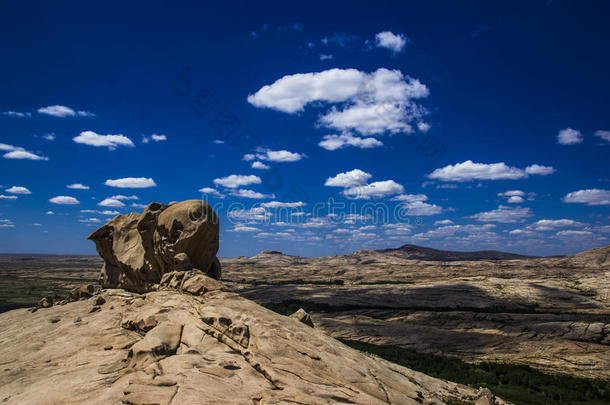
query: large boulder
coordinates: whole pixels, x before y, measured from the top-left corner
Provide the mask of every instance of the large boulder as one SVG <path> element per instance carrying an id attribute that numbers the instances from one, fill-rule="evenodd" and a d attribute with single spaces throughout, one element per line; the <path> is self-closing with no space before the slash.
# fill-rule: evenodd
<path id="1" fill-rule="evenodd" d="M 190 200 L 166 205 L 153 202 L 140 214 L 133 212 L 127 215 L 118 215 L 87 238 L 95 242 L 98 253 L 104 260 L 100 278 L 100 282 L 104 288 L 122 288 L 134 291 L 147 291 L 152 284 L 159 283 L 163 275 L 169 272 L 196 269 L 215 279 L 221 279 L 221 266 L 216 256 L 219 246 L 219 225 L 218 216 L 206 202 L 198 200 Z"/>

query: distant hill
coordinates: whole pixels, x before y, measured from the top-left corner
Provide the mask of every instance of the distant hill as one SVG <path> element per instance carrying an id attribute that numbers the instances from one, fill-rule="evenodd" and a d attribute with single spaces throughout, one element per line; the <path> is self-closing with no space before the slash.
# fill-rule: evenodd
<path id="1" fill-rule="evenodd" d="M 507 260 L 530 259 L 540 258 L 538 257 L 489 250 L 485 251 L 463 252 L 438 250 L 431 248 L 407 244 L 400 247 L 376 250 L 376 252 L 406 259 L 430 261 L 468 261 L 491 260 Z"/>

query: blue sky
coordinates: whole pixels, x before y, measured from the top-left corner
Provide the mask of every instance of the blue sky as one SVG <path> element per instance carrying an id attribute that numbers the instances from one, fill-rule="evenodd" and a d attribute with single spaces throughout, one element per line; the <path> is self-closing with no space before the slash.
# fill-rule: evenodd
<path id="1" fill-rule="evenodd" d="M 251 255 L 265 248 L 309 256 L 345 253 L 364 248 L 385 248 L 409 243 L 455 250 L 491 249 L 541 255 L 568 254 L 608 244 L 610 233 L 610 119 L 610 68 L 608 6 L 602 2 L 534 1 L 500 2 L 313 2 L 289 7 L 284 3 L 262 3 L 136 2 L 54 2 L 0 2 L 0 48 L 2 52 L 0 98 L 0 252 L 55 253 L 95 253 L 94 246 L 85 237 L 115 214 L 141 210 L 148 202 L 206 198 L 221 217 L 221 256 Z"/>

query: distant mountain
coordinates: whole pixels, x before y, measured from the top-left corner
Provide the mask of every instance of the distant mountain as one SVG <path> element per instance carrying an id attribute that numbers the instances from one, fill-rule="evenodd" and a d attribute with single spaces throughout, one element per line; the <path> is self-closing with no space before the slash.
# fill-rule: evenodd
<path id="1" fill-rule="evenodd" d="M 540 257 L 515 254 L 489 250 L 489 251 L 460 252 L 439 250 L 431 248 L 407 244 L 400 247 L 376 250 L 376 252 L 404 259 L 431 261 L 469 261 L 492 260 L 508 260 L 531 259 L 535 259 Z"/>

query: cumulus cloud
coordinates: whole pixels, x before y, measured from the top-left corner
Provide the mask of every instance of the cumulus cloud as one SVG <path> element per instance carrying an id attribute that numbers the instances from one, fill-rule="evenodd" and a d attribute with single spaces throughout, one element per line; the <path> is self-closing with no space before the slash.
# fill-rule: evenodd
<path id="1" fill-rule="evenodd" d="M 569 230 L 565 230 L 557 233 L 556 236 L 561 237 L 576 237 L 591 236 L 594 234 L 590 231 Z"/>
<path id="2" fill-rule="evenodd" d="M 99 206 L 103 207 L 107 207 L 120 208 L 125 206 L 125 204 L 119 200 L 115 198 L 107 198 L 96 204 Z"/>
<path id="3" fill-rule="evenodd" d="M 209 187 L 204 187 L 198 190 L 198 191 L 205 194 L 211 195 L 218 198 L 224 198 L 224 195 L 217 190 L 213 188 Z"/>
<path id="4" fill-rule="evenodd" d="M 557 140 L 559 144 L 566 145 L 570 145 L 580 143 L 584 140 L 580 131 L 570 128 L 566 128 L 559 131 L 557 136 Z"/>
<path id="5" fill-rule="evenodd" d="M 608 130 L 598 130 L 596 131 L 595 131 L 594 135 L 608 142 L 610 142 L 610 131 Z"/>
<path id="6" fill-rule="evenodd" d="M 432 204 L 426 203 L 422 201 L 417 201 L 413 202 L 407 202 L 402 204 L 403 207 L 407 209 L 407 215 L 412 216 L 426 216 L 440 214 L 442 211 L 442 207 Z"/>
<path id="7" fill-rule="evenodd" d="M 28 151 L 21 147 L 11 145 L 2 143 L 0 143 L 0 150 L 8 152 L 3 155 L 4 158 L 9 159 L 18 159 L 39 160 L 49 160 L 48 157 L 42 156 Z"/>
<path id="8" fill-rule="evenodd" d="M 254 161 L 251 166 L 251 167 L 255 169 L 266 170 L 270 169 L 270 166 L 267 165 L 259 161 Z"/>
<path id="9" fill-rule="evenodd" d="M 610 205 L 610 190 L 596 189 L 586 189 L 568 193 L 561 201 L 568 203 L 581 203 L 586 204 L 591 206 Z"/>
<path id="10" fill-rule="evenodd" d="M 251 190 L 247 189 L 239 189 L 235 190 L 232 190 L 229 195 L 242 198 L 258 199 L 262 199 L 275 198 L 275 194 L 265 194 Z"/>
<path id="11" fill-rule="evenodd" d="M 75 205 L 80 203 L 76 198 L 69 196 L 57 196 L 50 199 L 48 201 L 54 204 L 65 205 Z"/>
<path id="12" fill-rule="evenodd" d="M 427 97 L 429 93 L 428 88 L 418 80 L 404 75 L 399 71 L 381 68 L 371 74 L 354 69 L 336 69 L 336 68 L 316 73 L 305 73 L 284 76 L 272 84 L 264 86 L 255 93 L 248 96 L 248 102 L 256 107 L 273 109 L 291 114 L 303 111 L 308 104 L 322 105 L 337 104 L 320 116 L 318 125 L 334 129 L 343 132 L 356 131 L 364 135 L 369 135 L 387 133 L 413 133 L 412 122 L 421 122 L 426 112 L 424 108 L 417 104 L 414 100 Z"/>
<path id="13" fill-rule="evenodd" d="M 428 200 L 428 197 L 424 194 L 402 194 L 392 198 L 393 201 L 402 201 L 408 203 L 424 201 Z"/>
<path id="14" fill-rule="evenodd" d="M 542 166 L 537 164 L 533 164 L 533 165 L 528 166 L 525 168 L 525 172 L 530 175 L 540 175 L 545 176 L 551 174 L 555 172 L 555 168 L 548 166 Z"/>
<path id="15" fill-rule="evenodd" d="M 54 141 L 56 139 L 56 135 L 52 133 L 49 133 L 42 135 L 42 138 L 49 141 Z"/>
<path id="16" fill-rule="evenodd" d="M 536 175 L 547 175 L 554 172 L 554 168 L 537 165 L 536 164 L 529 166 L 524 170 L 516 167 L 511 167 L 502 162 L 490 164 L 480 163 L 474 163 L 471 159 L 454 165 L 449 165 L 442 168 L 437 168 L 427 176 L 429 178 L 444 181 L 464 182 L 474 180 L 513 180 L 527 178 L 529 174 Z"/>
<path id="17" fill-rule="evenodd" d="M 262 180 L 258 176 L 254 175 L 237 175 L 233 174 L 222 178 L 217 178 L 213 180 L 214 184 L 222 186 L 228 188 L 237 188 L 241 186 L 245 186 L 253 184 L 261 184 Z"/>
<path id="18" fill-rule="evenodd" d="M 25 195 L 32 194 L 30 190 L 25 187 L 21 186 L 13 186 L 11 187 L 6 189 L 5 192 L 13 194 L 18 194 Z"/>
<path id="19" fill-rule="evenodd" d="M 298 161 L 307 156 L 300 153 L 292 152 L 285 150 L 279 150 L 275 151 L 267 148 L 259 147 L 254 151 L 256 152 L 244 155 L 243 160 L 250 161 L 256 159 L 267 161 L 278 162 L 293 162 Z"/>
<path id="20" fill-rule="evenodd" d="M 257 221 L 261 222 L 269 219 L 271 215 L 265 208 L 261 207 L 256 207 L 248 209 L 233 209 L 228 212 L 228 217 L 232 219 L 247 221 Z"/>
<path id="21" fill-rule="evenodd" d="M 152 136 L 151 134 L 151 139 L 156 142 L 162 141 L 166 141 L 167 139 L 166 135 L 160 134 L 153 134 Z"/>
<path id="22" fill-rule="evenodd" d="M 84 144 L 97 147 L 108 147 L 109 150 L 115 150 L 118 146 L 122 146 L 133 147 L 135 146 L 131 139 L 121 134 L 114 134 L 102 135 L 98 134 L 93 131 L 83 131 L 77 136 L 73 138 L 73 141 L 77 143 Z"/>
<path id="23" fill-rule="evenodd" d="M 462 238 L 471 239 L 483 239 L 485 238 L 492 239 L 498 236 L 494 233 L 490 231 L 496 227 L 494 224 L 490 224 L 476 225 L 470 224 L 468 225 L 455 225 L 441 226 L 435 229 L 413 235 L 413 238 L 417 240 L 444 239 L 454 238 L 458 235 L 467 235 Z"/>
<path id="24" fill-rule="evenodd" d="M 132 203 L 131 202 L 130 207 L 140 209 L 144 209 L 148 206 L 145 204 L 136 203 Z"/>
<path id="25" fill-rule="evenodd" d="M 402 193 L 404 192 L 404 187 L 392 180 L 387 180 L 385 181 L 379 181 L 361 186 L 357 186 L 348 188 L 343 192 L 345 196 L 351 199 L 369 199 L 373 197 L 379 198 Z"/>
<path id="26" fill-rule="evenodd" d="M 139 200 L 139 197 L 135 195 L 128 196 L 124 195 L 115 195 L 108 198 L 110 198 L 120 200 Z"/>
<path id="27" fill-rule="evenodd" d="M 156 184 L 152 178 L 148 178 L 140 177 L 137 178 L 133 177 L 126 177 L 128 178 L 111 179 L 107 179 L 104 184 L 111 187 L 122 188 L 144 188 L 155 187 Z"/>
<path id="28" fill-rule="evenodd" d="M 258 228 L 249 226 L 241 224 L 236 224 L 233 229 L 229 230 L 229 232 L 258 232 L 261 230 Z"/>
<path id="29" fill-rule="evenodd" d="M 389 31 L 385 31 L 378 33 L 375 37 L 375 42 L 376 46 L 384 48 L 389 49 L 395 53 L 401 52 L 405 47 L 409 40 L 405 35 L 401 34 L 395 34 Z"/>
<path id="30" fill-rule="evenodd" d="M 96 115 L 92 113 L 85 111 L 76 111 L 69 107 L 60 105 L 54 105 L 52 106 L 42 107 L 38 109 L 38 113 L 52 116 L 61 118 L 70 117 L 91 117 Z"/>
<path id="31" fill-rule="evenodd" d="M 332 151 L 346 147 L 351 146 L 363 149 L 367 149 L 376 147 L 383 146 L 383 143 L 375 138 L 369 137 L 365 138 L 354 136 L 351 133 L 347 132 L 339 135 L 335 134 L 325 135 L 318 145 L 324 149 Z"/>
<path id="32" fill-rule="evenodd" d="M 89 218 L 79 219 L 79 222 L 83 223 L 92 224 L 98 224 L 102 222 L 100 219 L 92 217 L 93 218 Z"/>
<path id="33" fill-rule="evenodd" d="M 469 217 L 481 222 L 489 222 L 512 223 L 521 221 L 533 215 L 530 208 L 520 207 L 509 207 L 500 205 L 498 209 L 486 212 L 482 212 Z"/>
<path id="34" fill-rule="evenodd" d="M 443 220 L 435 221 L 434 224 L 436 226 L 441 226 L 450 225 L 454 224 L 453 221 L 449 220 L 450 219 L 447 219 Z"/>
<path id="35" fill-rule="evenodd" d="M 14 195 L 9 195 L 11 196 L 5 195 L 0 194 L 0 199 L 14 200 L 18 199 L 18 196 Z"/>
<path id="36" fill-rule="evenodd" d="M 306 205 L 305 203 L 300 201 L 296 202 L 288 202 L 270 201 L 272 202 L 262 203 L 261 206 L 267 208 L 296 208 L 301 207 Z"/>
<path id="37" fill-rule="evenodd" d="M 9 111 L 4 111 L 3 114 L 10 117 L 24 118 L 28 118 L 32 116 L 33 115 L 29 112 L 25 112 Z"/>
<path id="38" fill-rule="evenodd" d="M 349 187 L 360 186 L 365 185 L 372 175 L 359 169 L 355 169 L 350 171 L 340 173 L 333 177 L 329 177 L 326 181 L 324 185 L 332 187 Z"/>
<path id="39" fill-rule="evenodd" d="M 75 189 L 84 190 L 88 190 L 91 188 L 88 186 L 84 185 L 80 183 L 75 183 L 65 186 L 69 189 Z"/>
<path id="40" fill-rule="evenodd" d="M 520 190 L 510 190 L 503 193 L 498 193 L 498 196 L 505 198 L 506 198 L 508 203 L 521 203 L 525 201 L 523 197 L 524 195 L 525 197 L 525 192 L 524 192 Z"/>
<path id="41" fill-rule="evenodd" d="M 11 228 L 15 227 L 14 223 L 11 220 L 7 219 L 0 219 L 0 228 Z"/>
<path id="42" fill-rule="evenodd" d="M 114 216 L 118 215 L 121 213 L 119 211 L 111 210 L 99 210 L 83 209 L 85 210 L 80 210 L 81 213 L 92 213 L 101 215 Z"/>
<path id="43" fill-rule="evenodd" d="M 563 228 L 576 227 L 585 227 L 586 224 L 569 219 L 560 219 L 556 220 L 542 219 L 530 225 L 529 228 L 533 229 L 537 231 L 547 231 L 559 229 Z"/>

